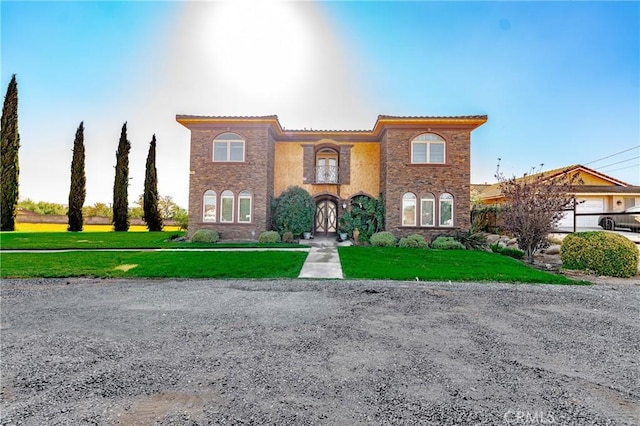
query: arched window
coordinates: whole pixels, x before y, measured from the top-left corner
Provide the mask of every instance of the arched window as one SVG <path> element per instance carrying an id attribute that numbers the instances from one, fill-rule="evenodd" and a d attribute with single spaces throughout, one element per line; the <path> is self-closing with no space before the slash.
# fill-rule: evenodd
<path id="1" fill-rule="evenodd" d="M 208 222 L 216 222 L 216 209 L 217 199 L 216 192 L 212 190 L 208 190 L 204 193 L 203 202 L 203 221 Z"/>
<path id="2" fill-rule="evenodd" d="M 411 163 L 423 163 L 444 164 L 446 159 L 445 156 L 446 151 L 445 148 L 445 140 L 441 137 L 432 133 L 425 133 L 418 136 L 412 140 L 412 156 Z"/>
<path id="3" fill-rule="evenodd" d="M 434 220 L 435 214 L 435 197 L 431 194 L 427 194 L 422 196 L 420 209 L 421 215 L 421 226 L 434 226 L 435 224 Z"/>
<path id="4" fill-rule="evenodd" d="M 402 226 L 416 226 L 416 196 L 412 193 L 404 193 L 402 201 Z"/>
<path id="5" fill-rule="evenodd" d="M 316 157 L 316 183 L 338 183 L 338 153 L 332 149 L 328 148 L 324 148 L 317 152 Z"/>
<path id="6" fill-rule="evenodd" d="M 247 223 L 251 222 L 252 198 L 250 191 L 243 191 L 239 193 L 238 200 L 238 222 L 242 222 Z"/>
<path id="7" fill-rule="evenodd" d="M 213 146 L 213 162 L 245 162 L 245 140 L 240 136 L 233 133 L 223 133 L 214 139 Z"/>
<path id="8" fill-rule="evenodd" d="M 453 220 L 453 216 L 454 200 L 452 195 L 448 193 L 443 193 L 439 198 L 439 225 L 449 227 L 454 225 Z"/>
<path id="9" fill-rule="evenodd" d="M 220 214 L 221 218 L 220 222 L 233 222 L 234 212 L 234 193 L 226 189 L 221 195 L 221 212 Z"/>

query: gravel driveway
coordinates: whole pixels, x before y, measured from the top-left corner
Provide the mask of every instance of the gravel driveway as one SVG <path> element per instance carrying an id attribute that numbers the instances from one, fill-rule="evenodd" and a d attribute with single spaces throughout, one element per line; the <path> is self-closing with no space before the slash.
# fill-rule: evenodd
<path id="1" fill-rule="evenodd" d="M 100 424 L 362 424 L 601 425 L 640 424 L 640 285 L 570 286 L 396 282 L 143 280 L 64 279 L 60 280 L 3 280 L 1 324 L 1 424 L 41 425 Z"/>

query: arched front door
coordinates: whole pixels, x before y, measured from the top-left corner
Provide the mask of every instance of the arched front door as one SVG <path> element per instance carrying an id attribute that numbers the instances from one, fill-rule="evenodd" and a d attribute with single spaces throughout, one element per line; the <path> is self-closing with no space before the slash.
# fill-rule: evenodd
<path id="1" fill-rule="evenodd" d="M 327 199 L 319 200 L 316 205 L 315 220 L 315 235 L 322 236 L 334 236 L 337 232 L 337 205 L 334 201 Z"/>

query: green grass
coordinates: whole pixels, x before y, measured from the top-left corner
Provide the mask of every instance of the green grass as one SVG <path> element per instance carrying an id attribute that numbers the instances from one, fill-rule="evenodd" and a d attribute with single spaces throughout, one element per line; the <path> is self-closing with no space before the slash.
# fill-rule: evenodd
<path id="1" fill-rule="evenodd" d="M 91 276 L 96 277 L 139 277 L 162 278 L 294 278 L 298 276 L 307 255 L 307 252 L 283 252 L 275 251 L 255 252 L 212 252 L 186 251 L 164 252 L 106 252 L 100 251 L 49 253 L 4 253 L 1 257 L 0 278 L 67 277 Z"/>
<path id="2" fill-rule="evenodd" d="M 173 231 L 164 232 L 82 232 L 78 233 L 66 232 L 6 232 L 0 233 L 0 249 L 5 250 L 18 249 L 84 249 L 107 248 L 197 248 L 219 248 L 268 247 L 282 248 L 287 247 L 301 247 L 297 244 L 222 243 L 213 244 L 176 242 L 168 241 L 170 237 L 176 235 L 183 236 L 185 232 Z"/>
<path id="3" fill-rule="evenodd" d="M 339 253 L 345 278 L 354 279 L 381 279 L 404 280 L 439 281 L 484 281 L 518 283 L 587 284 L 584 282 L 573 281 L 563 276 L 538 270 L 512 258 L 493 253 L 473 250 L 426 250 L 390 247 L 339 247 Z"/>
<path id="4" fill-rule="evenodd" d="M 297 278 L 307 253 L 270 251 L 266 252 L 221 251 L 208 252 L 181 250 L 166 252 L 109 252 L 97 251 L 58 253 L 2 253 L 0 260 L 0 277 L 65 277 L 84 276 L 107 277 L 235 278 Z M 468 250 L 428 250 L 374 247 L 340 247 L 339 252 L 345 278 L 438 281 L 480 281 L 565 284 L 585 284 L 562 276 L 538 270 L 512 258 L 493 253 Z M 125 233 L 107 232 L 10 232 L 0 234 L 0 246 L 2 250 L 17 249 L 75 249 L 110 248 L 114 249 L 175 248 L 204 248 L 301 247 L 296 244 L 221 243 L 210 244 L 167 241 L 170 236 L 184 233 L 174 232 L 129 232 Z M 136 265 L 128 270 L 115 269 L 123 265 Z"/>

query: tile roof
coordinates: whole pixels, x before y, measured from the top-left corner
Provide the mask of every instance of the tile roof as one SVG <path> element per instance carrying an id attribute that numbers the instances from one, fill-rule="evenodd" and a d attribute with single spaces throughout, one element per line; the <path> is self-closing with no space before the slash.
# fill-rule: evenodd
<path id="1" fill-rule="evenodd" d="M 391 119 L 485 119 L 485 120 L 489 117 L 486 115 L 474 115 L 452 116 L 404 116 L 382 115 L 378 115 L 378 120 Z"/>
<path id="2" fill-rule="evenodd" d="M 527 178 L 538 177 L 536 176 L 544 175 L 546 180 L 551 179 L 564 173 L 581 170 L 610 181 L 614 184 L 612 185 L 574 185 L 576 192 L 581 193 L 585 190 L 584 192 L 596 192 L 594 188 L 599 186 L 600 192 L 610 192 L 614 193 L 619 192 L 628 192 L 626 191 L 618 191 L 616 188 L 632 187 L 629 184 L 602 173 L 579 164 L 576 164 L 568 166 L 560 167 L 555 169 L 527 175 Z M 479 193 L 481 199 L 501 198 L 502 194 L 499 183 L 494 183 Z M 515 179 L 518 181 L 524 179 L 524 177 L 520 177 Z"/>
<path id="3" fill-rule="evenodd" d="M 288 132 L 293 132 L 297 133 L 301 132 L 312 133 L 362 133 L 366 132 L 369 133 L 372 131 L 369 129 L 364 129 L 358 130 L 350 129 L 344 130 L 346 129 L 309 129 L 305 128 L 301 129 L 293 129 L 283 128 L 283 131 Z"/>
<path id="4" fill-rule="evenodd" d="M 218 116 L 196 115 L 190 115 L 180 114 L 175 117 L 180 118 L 206 119 L 278 119 L 278 115 L 251 116 Z"/>
<path id="5" fill-rule="evenodd" d="M 182 121 L 215 120 L 231 120 L 235 121 L 244 120 L 275 120 L 282 131 L 289 133 L 336 133 L 359 134 L 376 132 L 378 126 L 380 121 L 391 120 L 478 120 L 487 121 L 487 115 L 446 116 L 403 116 L 379 115 L 372 129 L 314 129 L 310 128 L 296 129 L 286 129 L 280 123 L 277 115 L 251 116 L 217 116 L 195 115 L 175 115 L 178 122 Z"/>

